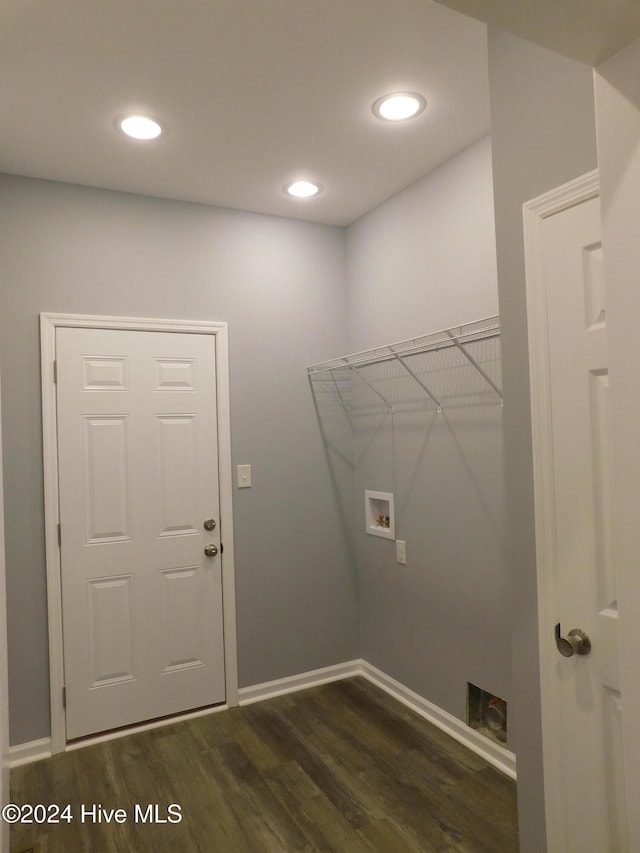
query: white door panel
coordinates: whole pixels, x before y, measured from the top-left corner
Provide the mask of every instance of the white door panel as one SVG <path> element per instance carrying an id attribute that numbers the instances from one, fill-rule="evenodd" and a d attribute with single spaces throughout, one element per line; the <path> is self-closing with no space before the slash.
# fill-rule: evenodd
<path id="1" fill-rule="evenodd" d="M 188 533 L 196 533 L 198 528 L 197 507 L 198 481 L 197 435 L 198 424 L 195 415 L 159 415 L 156 420 L 156 441 L 158 460 L 158 483 L 159 517 L 158 532 L 160 536 L 173 536 Z"/>
<path id="2" fill-rule="evenodd" d="M 537 512 L 537 523 L 545 528 L 549 549 L 540 548 L 539 568 L 553 602 L 542 603 L 566 637 L 571 629 L 583 629 L 593 644 L 588 654 L 563 657 L 556 649 L 541 661 L 553 667 L 553 675 L 542 674 L 550 686 L 550 706 L 546 709 L 547 727 L 559 727 L 554 743 L 561 754 L 546 754 L 547 787 L 554 789 L 557 822 L 553 850 L 565 853 L 628 853 L 624 799 L 624 779 L 619 662 L 619 627 L 613 531 L 606 295 L 603 276 L 599 197 L 587 198 L 540 219 L 538 236 L 540 269 L 537 285 L 544 289 L 544 297 L 533 297 L 547 306 L 545 319 L 533 333 L 545 337 L 536 346 L 548 347 L 548 380 L 533 376 L 533 382 L 548 381 L 549 399 L 544 404 L 551 434 L 539 442 L 537 468 L 551 467 L 550 473 L 538 477 L 550 483 L 547 505 Z M 541 624 L 542 644 L 552 644 L 553 623 Z"/>
<path id="3" fill-rule="evenodd" d="M 125 681 L 135 678 L 135 671 L 133 577 L 129 575 L 121 577 L 90 579 L 87 584 L 87 642 L 90 659 L 90 673 L 89 684 L 91 688 L 106 684 Z M 113 631 L 114 625 L 118 626 L 117 632 Z"/>
<path id="4" fill-rule="evenodd" d="M 62 529 L 61 562 L 67 739 L 225 701 L 221 571 L 220 556 L 205 557 L 205 544 L 219 545 L 219 524 L 210 534 L 202 528 L 205 518 L 219 519 L 216 418 L 215 343 L 212 336 L 100 329 L 58 328 L 56 335 L 60 517 Z"/>
<path id="5" fill-rule="evenodd" d="M 131 539 L 132 523 L 130 440 L 129 436 L 130 428 L 128 416 L 114 416 L 106 417 L 82 416 L 83 505 L 85 524 L 85 540 L 86 544 Z"/>

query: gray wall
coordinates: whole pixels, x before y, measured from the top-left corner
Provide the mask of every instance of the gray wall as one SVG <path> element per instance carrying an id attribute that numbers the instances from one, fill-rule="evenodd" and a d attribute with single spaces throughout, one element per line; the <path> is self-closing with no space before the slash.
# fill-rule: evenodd
<path id="1" fill-rule="evenodd" d="M 2 384 L 12 743 L 27 742 L 49 734 L 47 618 L 44 555 L 38 317 L 40 311 L 222 320 L 229 322 L 233 462 L 253 465 L 253 488 L 234 492 L 240 686 L 246 686 L 358 657 L 355 585 L 343 520 L 337 507 L 305 371 L 307 365 L 347 350 L 344 230 L 300 222 L 27 179 L 4 176 L 0 180 L 0 353 Z"/>
<path id="2" fill-rule="evenodd" d="M 394 342 L 498 313 L 490 140 L 487 136 L 356 222 L 348 230 L 349 329 L 350 345 L 354 351 Z"/>
<path id="3" fill-rule="evenodd" d="M 402 368 L 369 368 L 369 380 L 382 379 L 382 390 L 398 408 L 392 416 L 367 390 L 355 394 L 354 414 L 355 499 L 362 650 L 364 659 L 461 720 L 465 720 L 467 681 L 511 701 L 511 670 L 508 577 L 504 554 L 504 523 L 502 449 L 502 410 L 495 394 L 473 370 L 457 366 L 463 361 L 447 350 L 443 355 L 421 357 L 415 364 L 444 400 L 444 411 L 439 415 L 413 380 L 402 379 Z M 479 319 L 498 312 L 490 139 L 481 140 L 350 227 L 348 234 L 350 335 L 352 350 L 380 345 Z M 364 489 L 395 493 L 396 537 L 407 541 L 408 566 L 396 564 L 394 542 L 364 533 Z M 475 354 L 495 359 L 500 350 L 491 344 Z"/>
<path id="4" fill-rule="evenodd" d="M 503 349 L 505 454 L 510 540 L 508 557 L 513 590 L 512 602 L 515 705 L 515 744 L 518 760 L 518 796 L 522 853 L 542 853 L 546 848 L 542 773 L 533 489 L 522 208 L 524 202 L 596 167 L 596 153 L 592 69 L 501 31 L 489 31 L 489 59 L 494 186 L 500 308 L 503 326 Z"/>

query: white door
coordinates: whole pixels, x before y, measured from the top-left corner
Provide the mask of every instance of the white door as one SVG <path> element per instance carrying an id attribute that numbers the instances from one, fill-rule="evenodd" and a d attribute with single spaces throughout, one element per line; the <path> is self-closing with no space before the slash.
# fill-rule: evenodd
<path id="1" fill-rule="evenodd" d="M 547 215 L 540 215 L 537 229 L 538 247 L 529 246 L 529 271 L 537 263 L 537 274 L 528 283 L 531 310 L 546 306 L 545 317 L 532 318 L 532 391 L 536 477 L 536 521 L 538 529 L 538 569 L 541 580 L 540 620 L 545 772 L 551 853 L 627 853 L 625 813 L 618 640 L 619 626 L 613 537 L 609 432 L 606 290 L 603 274 L 599 196 L 584 190 L 577 200 L 566 197 L 538 200 L 538 215 L 547 203 Z M 539 397 L 545 366 L 548 370 L 547 401 Z M 591 641 L 582 643 L 568 632 L 581 629 Z M 540 350 L 547 346 L 546 367 Z"/>
<path id="2" fill-rule="evenodd" d="M 215 343 L 212 335 L 58 327 L 56 337 L 59 482 L 63 632 L 67 740 L 225 701 L 216 414 Z M 204 548 L 211 545 L 219 553 L 206 557 Z M 203 526 L 210 518 L 216 526 L 210 531 Z"/>

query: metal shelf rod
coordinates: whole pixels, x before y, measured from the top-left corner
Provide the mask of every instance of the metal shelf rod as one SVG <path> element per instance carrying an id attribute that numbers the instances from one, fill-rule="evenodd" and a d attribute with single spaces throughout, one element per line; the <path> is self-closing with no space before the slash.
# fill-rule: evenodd
<path id="1" fill-rule="evenodd" d="M 423 382 L 418 377 L 406 363 L 403 357 L 395 353 L 395 356 L 412 378 L 416 381 L 429 397 L 436 405 L 439 413 L 443 410 L 440 402 Z"/>
<path id="2" fill-rule="evenodd" d="M 478 363 L 470 354 L 460 342 L 454 338 L 452 338 L 454 344 L 462 353 L 498 395 L 503 402 L 503 396 L 502 392 L 499 388 Z"/>
<path id="3" fill-rule="evenodd" d="M 368 381 L 359 371 L 356 366 L 352 365 L 348 365 L 350 368 L 362 382 L 363 382 L 388 406 L 390 414 L 394 412 L 394 406 L 375 388 L 373 384 Z"/>

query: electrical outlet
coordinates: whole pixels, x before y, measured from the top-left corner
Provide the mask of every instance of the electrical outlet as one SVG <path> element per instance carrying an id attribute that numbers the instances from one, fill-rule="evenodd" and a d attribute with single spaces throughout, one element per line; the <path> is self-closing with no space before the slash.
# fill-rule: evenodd
<path id="1" fill-rule="evenodd" d="M 406 542 L 402 540 L 396 540 L 396 560 L 398 564 L 407 565 L 406 550 Z"/>

